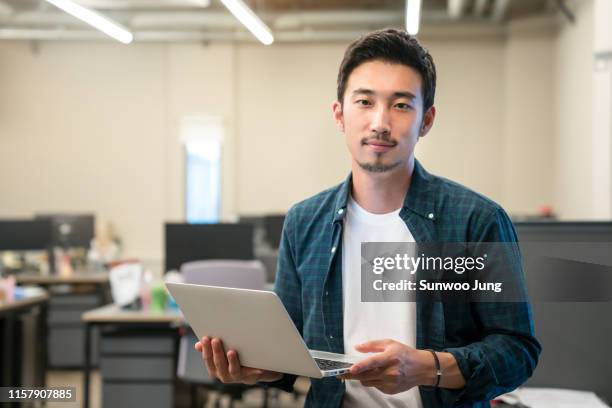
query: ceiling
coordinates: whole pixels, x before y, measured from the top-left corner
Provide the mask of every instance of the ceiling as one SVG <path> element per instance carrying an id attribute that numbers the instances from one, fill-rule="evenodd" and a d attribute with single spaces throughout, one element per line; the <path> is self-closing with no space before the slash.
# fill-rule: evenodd
<path id="1" fill-rule="evenodd" d="M 404 23 L 405 0 L 244 0 L 271 29 L 277 42 L 308 41 L 330 41 L 349 40 L 366 31 L 390 26 L 401 27 Z M 93 8 L 127 27 L 135 34 L 135 41 L 255 41 L 252 37 L 228 11 L 219 0 L 74 0 L 84 6 Z M 422 0 L 421 24 L 422 32 L 432 32 L 453 27 L 468 27 L 486 32 L 499 33 L 508 21 L 524 17 L 556 14 L 558 0 Z M 107 40 L 106 35 L 102 34 L 43 0 L 0 0 L 0 39 L 45 40 Z"/>

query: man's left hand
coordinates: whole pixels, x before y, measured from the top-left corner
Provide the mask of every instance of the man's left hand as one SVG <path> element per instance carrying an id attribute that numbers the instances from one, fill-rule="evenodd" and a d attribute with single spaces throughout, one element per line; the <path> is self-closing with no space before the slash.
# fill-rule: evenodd
<path id="1" fill-rule="evenodd" d="M 419 385 L 431 385 L 435 376 L 435 367 L 432 354 L 425 350 L 419 350 L 394 340 L 385 339 L 370 341 L 356 346 L 357 351 L 365 353 L 377 353 L 351 366 L 350 373 L 339 376 L 340 379 L 350 379 L 360 381 L 363 386 L 374 387 L 387 394 L 394 394 L 405 391 Z"/>

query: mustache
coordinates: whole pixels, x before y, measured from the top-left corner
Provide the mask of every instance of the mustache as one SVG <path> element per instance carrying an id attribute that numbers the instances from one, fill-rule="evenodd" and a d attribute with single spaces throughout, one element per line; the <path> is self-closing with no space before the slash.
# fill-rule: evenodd
<path id="1" fill-rule="evenodd" d="M 387 132 L 377 132 L 372 135 L 365 137 L 361 139 L 361 144 L 364 145 L 369 143 L 373 141 L 380 141 L 391 144 L 396 144 L 396 142 L 392 140 L 389 133 Z"/>

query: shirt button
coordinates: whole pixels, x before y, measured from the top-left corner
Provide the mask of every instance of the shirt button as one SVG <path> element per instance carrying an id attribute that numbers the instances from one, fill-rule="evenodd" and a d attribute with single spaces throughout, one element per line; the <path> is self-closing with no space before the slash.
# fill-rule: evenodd
<path id="1" fill-rule="evenodd" d="M 335 253 L 336 249 L 335 245 L 333 248 L 332 246 L 331 253 Z"/>
<path id="2" fill-rule="evenodd" d="M 344 208 L 343 210 L 342 208 L 338 210 L 338 214 L 340 215 L 343 214 L 344 210 Z"/>
<path id="3" fill-rule="evenodd" d="M 332 339 L 333 339 L 333 335 L 330 335 L 329 338 Z"/>
<path id="4" fill-rule="evenodd" d="M 429 213 L 428 216 L 429 219 L 434 219 L 434 214 L 433 213 Z"/>
<path id="5" fill-rule="evenodd" d="M 328 296 L 329 294 L 328 290 L 327 292 L 326 290 L 325 295 Z"/>

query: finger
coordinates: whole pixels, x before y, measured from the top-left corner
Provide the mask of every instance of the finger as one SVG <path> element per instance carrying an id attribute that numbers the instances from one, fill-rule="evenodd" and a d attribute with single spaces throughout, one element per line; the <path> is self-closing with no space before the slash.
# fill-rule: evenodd
<path id="1" fill-rule="evenodd" d="M 375 340 L 355 345 L 355 350 L 362 352 L 380 352 L 384 351 L 391 341 L 392 340 L 386 339 L 382 339 L 378 340 Z"/>
<path id="2" fill-rule="evenodd" d="M 350 374 L 358 374 L 368 370 L 371 370 L 377 368 L 383 368 L 391 364 L 392 362 L 390 357 L 384 353 L 378 353 L 353 365 L 350 369 Z"/>
<path id="3" fill-rule="evenodd" d="M 377 369 L 367 370 L 359 374 L 355 374 L 347 373 L 337 377 L 345 380 L 356 380 L 363 381 L 376 380 L 374 379 L 380 380 L 382 379 L 385 371 L 379 368 L 375 368 Z"/>
<path id="4" fill-rule="evenodd" d="M 266 370 L 261 370 L 261 372 L 258 376 L 258 377 L 257 381 L 260 381 L 271 382 L 279 380 L 283 378 L 283 374 L 279 372 L 272 371 Z"/>
<path id="5" fill-rule="evenodd" d="M 348 379 L 352 379 L 362 381 L 379 380 L 383 380 L 384 371 L 379 369 L 375 369 L 373 370 L 368 370 L 361 373 L 354 375 L 350 374 L 348 375 L 352 378 L 346 378 Z"/>
<path id="6" fill-rule="evenodd" d="M 243 367 L 242 370 L 242 381 L 247 384 L 254 384 L 258 382 L 264 374 L 264 370 L 256 369 L 247 367 Z"/>
<path id="7" fill-rule="evenodd" d="M 361 381 L 361 384 L 366 387 L 379 387 L 383 385 L 383 382 L 374 380 L 368 380 L 364 381 Z"/>
<path id="8" fill-rule="evenodd" d="M 244 367 L 241 367 L 241 372 L 243 376 L 262 376 L 265 372 L 264 370 L 255 368 L 247 367 L 242 366 Z"/>
<path id="9" fill-rule="evenodd" d="M 242 372 L 240 364 L 236 350 L 231 350 L 227 352 L 227 357 L 229 366 L 228 370 L 231 377 L 236 381 L 240 381 L 242 376 Z"/>
<path id="10" fill-rule="evenodd" d="M 221 340 L 217 338 L 213 338 L 211 342 L 213 351 L 213 359 L 217 372 L 219 380 L 226 382 L 230 380 L 230 377 L 228 369 L 228 362 L 226 357 L 224 348 Z"/>
<path id="11" fill-rule="evenodd" d="M 204 337 L 201 342 L 202 346 L 202 356 L 207 369 L 209 373 L 212 377 L 217 377 L 216 368 L 213 359 L 213 355 L 212 346 L 209 337 Z"/>
<path id="12" fill-rule="evenodd" d="M 202 348 L 202 343 L 199 341 L 194 344 L 194 346 L 195 350 L 201 353 L 203 349 Z"/>

